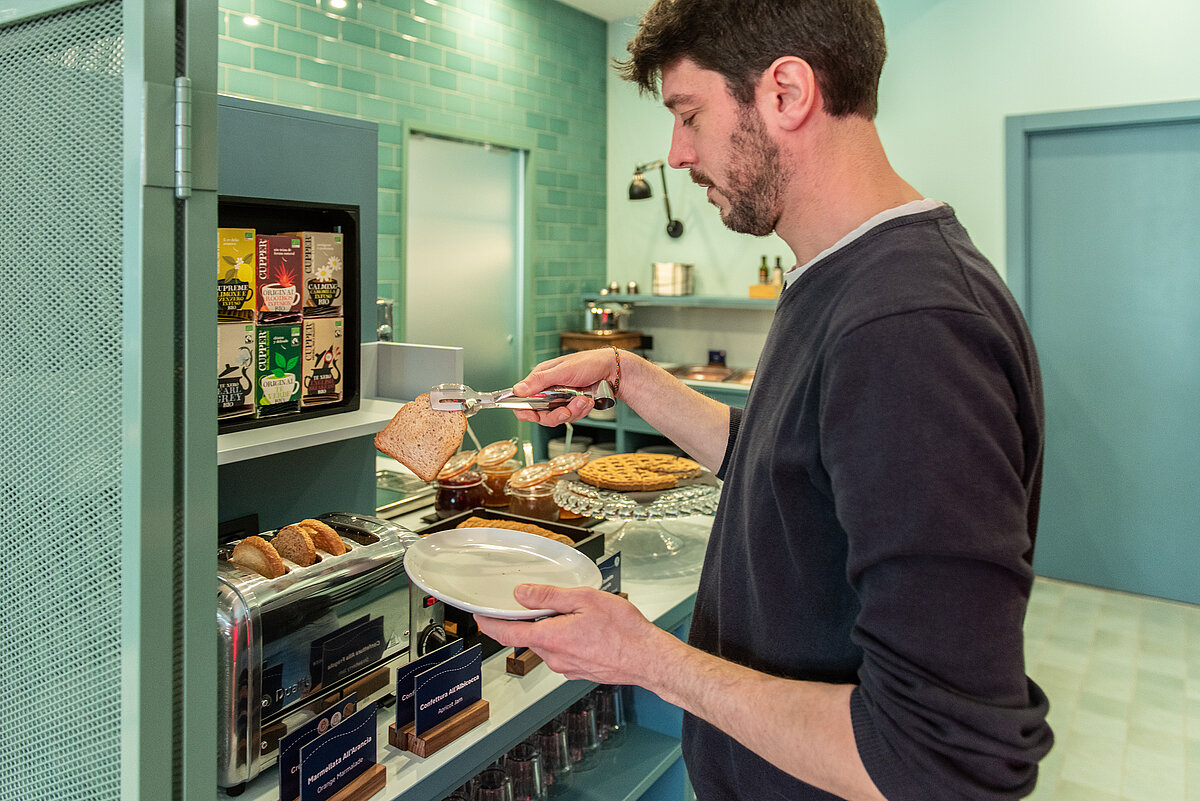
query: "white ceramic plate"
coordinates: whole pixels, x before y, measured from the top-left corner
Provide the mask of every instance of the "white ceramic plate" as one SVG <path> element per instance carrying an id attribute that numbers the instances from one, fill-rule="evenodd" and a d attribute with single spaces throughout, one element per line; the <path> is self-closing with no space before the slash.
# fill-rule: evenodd
<path id="1" fill-rule="evenodd" d="M 468 612 L 506 619 L 531 619 L 557 614 L 550 609 L 528 609 L 519 605 L 513 596 L 514 587 L 523 583 L 547 584 L 562 587 L 586 586 L 598 589 L 601 585 L 601 572 L 592 560 L 572 547 L 548 538 L 525 532 L 482 527 L 450 529 L 425 536 L 407 549 L 404 559 L 405 569 L 414 584 L 445 603 Z"/>

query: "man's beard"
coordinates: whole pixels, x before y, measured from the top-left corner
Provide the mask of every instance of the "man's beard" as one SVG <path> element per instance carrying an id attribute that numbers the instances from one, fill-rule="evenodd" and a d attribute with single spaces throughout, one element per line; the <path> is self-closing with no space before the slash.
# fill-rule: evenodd
<path id="1" fill-rule="evenodd" d="M 731 230 L 756 236 L 765 236 L 773 232 L 779 217 L 779 208 L 785 176 L 781 168 L 778 147 L 769 137 L 757 111 L 752 105 L 739 108 L 738 125 L 730 139 L 730 150 L 736 160 L 731 163 L 727 178 L 728 186 L 715 186 L 710 178 L 694 169 L 689 172 L 694 182 L 713 187 L 727 198 L 730 207 L 721 214 L 723 223 Z"/>

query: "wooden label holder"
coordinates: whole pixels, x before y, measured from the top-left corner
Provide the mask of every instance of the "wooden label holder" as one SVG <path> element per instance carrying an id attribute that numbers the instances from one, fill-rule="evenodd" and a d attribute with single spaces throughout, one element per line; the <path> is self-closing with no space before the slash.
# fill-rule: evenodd
<path id="1" fill-rule="evenodd" d="M 330 801 L 365 801 L 384 789 L 386 782 L 386 767 L 376 762 L 330 798 Z"/>
<path id="2" fill-rule="evenodd" d="M 531 650 L 527 650 L 518 655 L 515 653 L 508 656 L 506 660 L 506 673 L 518 676 L 525 676 L 534 668 L 543 662 L 542 658 Z"/>
<path id="3" fill-rule="evenodd" d="M 389 744 L 396 748 L 408 751 L 422 758 L 428 757 L 467 732 L 488 720 L 490 716 L 490 709 L 487 701 L 481 699 L 466 709 L 444 721 L 418 737 L 415 733 L 415 723 L 409 723 L 398 729 L 395 724 L 389 725 L 388 732 Z"/>

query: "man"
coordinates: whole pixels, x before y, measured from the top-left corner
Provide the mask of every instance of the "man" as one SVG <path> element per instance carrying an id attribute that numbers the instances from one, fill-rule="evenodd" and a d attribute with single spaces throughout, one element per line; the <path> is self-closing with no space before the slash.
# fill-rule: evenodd
<path id="1" fill-rule="evenodd" d="M 478 619 L 481 630 L 505 644 L 528 645 L 567 677 L 641 685 L 685 709 L 684 754 L 699 799 L 1016 799 L 1033 791 L 1039 760 L 1051 747 L 1046 698 L 1024 673 L 1022 637 L 1040 489 L 1043 420 L 1039 368 L 1025 323 L 1004 284 L 945 205 L 925 198 L 892 170 L 872 123 L 885 49 L 882 21 L 872 0 L 661 0 L 645 14 L 623 74 L 661 97 L 675 119 L 669 163 L 691 172 L 730 228 L 759 236 L 775 230 L 796 254 L 743 413 L 706 398 L 634 354 L 608 349 L 574 354 L 539 364 L 516 391 L 615 381 L 620 399 L 725 481 L 701 577 L 689 645 L 675 641 L 617 596 L 581 588 L 519 587 L 518 602 L 563 613 L 536 623 Z M 588 401 L 576 398 L 566 410 L 518 413 L 526 420 L 554 426 L 588 413 Z"/>

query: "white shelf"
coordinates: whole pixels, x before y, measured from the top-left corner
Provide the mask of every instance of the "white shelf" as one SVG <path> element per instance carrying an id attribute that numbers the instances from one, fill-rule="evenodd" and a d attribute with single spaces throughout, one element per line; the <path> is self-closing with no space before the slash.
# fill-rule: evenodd
<path id="1" fill-rule="evenodd" d="M 358 437 L 377 434 L 391 419 L 403 403 L 376 399 L 363 399 L 358 410 L 218 435 L 217 465 L 227 464 Z"/>

